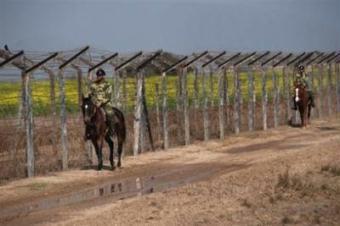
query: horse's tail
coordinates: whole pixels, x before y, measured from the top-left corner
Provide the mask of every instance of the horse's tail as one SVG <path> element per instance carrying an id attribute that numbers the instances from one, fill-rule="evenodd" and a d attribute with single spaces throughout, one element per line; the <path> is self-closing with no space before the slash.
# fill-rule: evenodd
<path id="1" fill-rule="evenodd" d="M 113 107 L 114 114 L 115 114 L 118 119 L 119 123 L 118 121 L 118 128 L 116 132 L 118 137 L 123 141 L 121 142 L 125 142 L 126 138 L 126 129 L 125 118 L 122 112 L 117 108 Z"/>

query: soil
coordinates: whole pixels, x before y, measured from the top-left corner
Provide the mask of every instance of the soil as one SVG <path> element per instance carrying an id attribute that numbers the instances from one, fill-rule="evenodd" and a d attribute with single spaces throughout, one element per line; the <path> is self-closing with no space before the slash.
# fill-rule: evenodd
<path id="1" fill-rule="evenodd" d="M 224 141 L 214 140 L 207 142 L 200 142 L 184 147 L 170 149 L 166 151 L 150 152 L 137 157 L 124 157 L 123 168 L 112 171 L 108 170 L 98 171 L 91 169 L 83 169 L 52 173 L 46 176 L 12 181 L 0 186 L 0 224 L 6 225 L 174 225 L 340 225 L 340 118 L 333 119 L 316 121 L 306 129 L 284 126 L 271 130 L 228 136 Z M 152 186 L 147 183 L 140 185 L 147 187 L 148 191 L 132 192 L 129 197 L 107 196 L 65 204 L 60 203 L 54 207 L 48 205 L 44 208 L 21 212 L 17 210 L 28 204 L 85 191 L 110 182 L 129 180 L 129 178 L 138 181 L 153 180 Z"/>

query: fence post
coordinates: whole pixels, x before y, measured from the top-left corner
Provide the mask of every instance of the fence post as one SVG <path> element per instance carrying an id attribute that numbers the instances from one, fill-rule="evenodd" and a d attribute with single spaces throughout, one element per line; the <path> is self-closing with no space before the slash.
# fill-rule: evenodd
<path id="1" fill-rule="evenodd" d="M 59 85 L 60 99 L 61 107 L 60 111 L 61 125 L 61 131 L 62 159 L 62 169 L 65 170 L 68 168 L 68 157 L 67 138 L 67 131 L 66 112 L 66 105 L 65 86 L 63 69 L 60 69 L 59 72 Z"/>
<path id="2" fill-rule="evenodd" d="M 193 116 L 192 120 L 197 123 L 194 123 L 190 126 L 192 127 L 195 134 L 198 132 L 196 131 L 200 131 L 200 126 L 198 122 L 202 119 L 198 115 L 200 110 L 199 87 L 198 75 L 200 72 L 198 68 L 199 67 L 194 67 L 194 74 L 193 89 L 194 87 L 193 93 L 194 97 L 193 95 Z"/>
<path id="3" fill-rule="evenodd" d="M 81 112 L 82 95 L 82 73 L 81 69 L 77 67 L 76 69 L 77 71 L 77 81 L 78 97 L 78 101 L 79 111 Z"/>
<path id="4" fill-rule="evenodd" d="M 194 72 L 194 107 L 195 109 L 199 109 L 200 102 L 199 99 L 199 92 L 198 77 L 198 71 L 197 67 L 195 67 Z"/>
<path id="5" fill-rule="evenodd" d="M 122 71 L 123 75 L 123 79 L 122 77 L 123 82 L 122 87 L 122 108 L 123 112 L 127 112 L 128 105 L 127 90 L 127 74 L 126 70 L 124 70 Z"/>
<path id="6" fill-rule="evenodd" d="M 209 89 L 210 87 L 209 95 L 210 107 L 213 107 L 214 105 L 214 100 L 213 95 L 214 97 L 213 93 L 214 95 L 213 79 L 213 70 L 211 66 L 209 66 Z"/>
<path id="7" fill-rule="evenodd" d="M 291 90 L 289 82 L 288 74 L 286 69 L 288 68 L 284 67 L 283 66 L 282 72 L 283 86 L 284 96 L 286 104 L 285 119 L 287 123 L 290 120 L 291 116 L 291 99 L 290 90 Z"/>
<path id="8" fill-rule="evenodd" d="M 145 92 L 145 81 L 143 78 L 142 93 L 142 104 L 143 102 L 142 109 L 143 109 L 142 116 L 142 121 L 141 146 L 141 150 L 142 152 L 145 148 L 145 141 L 144 136 L 145 138 L 145 132 L 143 131 L 147 130 L 148 134 L 149 141 L 152 151 L 154 151 L 154 146 L 151 128 L 151 124 L 150 123 L 146 97 Z M 145 76 L 144 77 L 145 79 Z"/>
<path id="9" fill-rule="evenodd" d="M 133 152 L 135 156 L 139 154 L 141 151 L 141 142 L 143 130 L 142 127 L 142 117 L 143 97 L 143 86 L 144 74 L 142 70 L 137 73 L 137 81 L 136 100 L 135 104 L 134 123 L 134 139 Z"/>
<path id="10" fill-rule="evenodd" d="M 181 97 L 183 106 L 184 123 L 185 141 L 185 145 L 189 145 L 190 143 L 190 131 L 189 112 L 188 107 L 187 88 L 187 69 L 186 67 L 181 69 L 181 77 L 180 75 L 181 83 L 181 87 L 182 91 L 181 92 L 182 96 Z"/>
<path id="11" fill-rule="evenodd" d="M 122 103 L 121 102 L 120 90 L 121 84 L 121 78 L 122 72 L 120 71 L 116 72 L 114 68 L 113 70 L 113 91 L 112 95 L 113 95 L 114 104 L 117 108 L 121 108 Z"/>
<path id="12" fill-rule="evenodd" d="M 228 86 L 229 86 L 227 74 L 227 68 L 223 68 L 223 74 L 224 80 L 223 78 L 224 83 L 223 88 L 224 86 L 224 94 L 225 106 L 226 106 L 225 111 L 225 115 L 226 117 L 225 116 L 226 125 L 228 126 L 230 123 L 230 111 L 229 113 L 230 103 L 228 91 Z"/>
<path id="13" fill-rule="evenodd" d="M 52 118 L 52 140 L 52 147 L 54 155 L 57 155 L 58 152 L 57 147 L 57 130 L 56 132 L 57 127 L 57 123 L 56 119 L 57 115 L 56 105 L 55 94 L 55 75 L 51 73 L 49 73 L 50 85 L 50 103 Z"/>
<path id="14" fill-rule="evenodd" d="M 293 120 L 295 124 L 298 124 L 299 120 L 301 123 L 301 118 L 298 110 L 295 110 L 294 113 L 293 118 L 294 116 L 294 120 Z M 293 67 L 291 75 L 291 79 L 294 81 L 296 77 L 296 69 L 297 68 Z"/>
<path id="15" fill-rule="evenodd" d="M 315 67 L 314 69 L 313 65 L 309 65 L 308 67 L 310 68 L 310 75 L 309 75 L 311 80 L 312 90 L 313 93 L 315 93 Z M 311 112 L 311 117 L 314 118 L 315 116 L 315 111 L 313 108 Z"/>
<path id="16" fill-rule="evenodd" d="M 277 74 L 274 69 L 273 67 L 272 69 L 272 73 L 273 91 L 273 101 L 274 107 L 273 105 L 274 115 L 274 128 L 277 128 L 279 124 L 279 90 L 278 83 Z"/>
<path id="17" fill-rule="evenodd" d="M 163 145 L 164 149 L 168 149 L 169 145 L 168 132 L 168 116 L 167 97 L 167 80 L 166 73 L 163 73 L 161 83 L 162 81 L 162 105 L 163 131 Z"/>
<path id="18" fill-rule="evenodd" d="M 266 82 L 267 84 L 266 72 L 266 68 L 261 67 L 262 85 L 262 114 L 263 126 L 263 130 L 267 130 L 267 104 L 268 100 L 267 91 Z"/>
<path id="19" fill-rule="evenodd" d="M 22 101 L 24 112 L 24 118 L 26 133 L 26 146 L 27 168 L 27 175 L 28 177 L 32 177 L 34 176 L 35 168 L 34 147 L 33 142 L 34 142 L 33 137 L 33 115 L 32 102 L 31 91 L 30 78 L 30 74 L 28 73 L 22 72 L 22 83 L 23 87 L 22 88 L 23 90 Z"/>
<path id="20" fill-rule="evenodd" d="M 318 86 L 317 90 L 318 102 L 317 100 L 318 104 L 318 117 L 321 118 L 323 117 L 322 102 L 323 97 L 322 99 L 323 83 L 323 66 L 324 65 L 320 64 L 318 66 L 319 75 L 318 73 Z"/>
<path id="21" fill-rule="evenodd" d="M 218 79 L 219 99 L 219 123 L 220 135 L 220 139 L 223 140 L 224 138 L 225 120 L 225 113 L 224 115 L 225 107 L 225 98 L 224 100 L 225 95 L 224 91 L 225 91 L 224 87 L 225 81 L 224 82 L 225 77 L 224 74 L 224 70 L 223 70 L 218 73 Z"/>
<path id="22" fill-rule="evenodd" d="M 339 115 L 340 111 L 340 64 L 338 63 L 335 64 L 336 70 L 336 98 L 337 112 Z"/>
<path id="23" fill-rule="evenodd" d="M 328 81 L 327 88 L 327 93 L 328 97 L 327 99 L 328 105 L 327 103 L 328 107 L 328 116 L 331 116 L 332 114 L 332 64 L 330 63 L 328 64 L 327 83 Z"/>
<path id="24" fill-rule="evenodd" d="M 120 110 L 121 109 L 123 104 L 122 103 L 122 93 L 123 75 L 124 77 L 123 73 L 124 73 L 121 69 L 116 76 L 117 77 L 116 81 L 117 83 L 115 89 L 115 97 L 117 102 L 117 106 Z"/>
<path id="25" fill-rule="evenodd" d="M 203 70 L 203 75 L 202 77 L 203 81 L 202 85 L 203 103 L 203 118 L 204 136 L 204 140 L 207 141 L 209 140 L 209 122 L 208 107 L 208 103 L 207 86 L 207 71 L 205 70 Z"/>
<path id="26" fill-rule="evenodd" d="M 161 130 L 160 113 L 160 105 L 159 107 L 160 100 L 159 89 L 159 85 L 157 82 L 155 85 L 155 101 L 156 113 L 157 129 L 157 140 L 160 141 L 161 139 L 161 134 L 162 128 Z"/>
<path id="27" fill-rule="evenodd" d="M 182 137 L 183 139 L 182 133 L 182 129 L 183 121 L 181 116 L 182 116 L 183 105 L 181 95 L 181 89 L 182 91 L 181 84 L 181 71 L 178 67 L 177 72 L 176 97 L 176 114 L 177 132 L 177 141 L 178 143 L 182 143 Z"/>
<path id="28" fill-rule="evenodd" d="M 232 72 L 234 76 L 234 98 L 234 129 L 235 134 L 239 134 L 240 130 L 241 121 L 240 117 L 240 113 L 241 109 L 240 110 L 241 102 L 240 97 L 241 99 L 240 92 L 241 92 L 240 88 L 239 69 L 237 68 L 235 69 L 233 65 L 232 67 Z"/>
<path id="29" fill-rule="evenodd" d="M 248 127 L 249 131 L 253 131 L 254 129 L 254 122 L 255 116 L 254 118 L 255 112 L 255 104 L 256 98 L 254 90 L 254 77 L 253 68 L 250 66 L 248 66 Z"/>

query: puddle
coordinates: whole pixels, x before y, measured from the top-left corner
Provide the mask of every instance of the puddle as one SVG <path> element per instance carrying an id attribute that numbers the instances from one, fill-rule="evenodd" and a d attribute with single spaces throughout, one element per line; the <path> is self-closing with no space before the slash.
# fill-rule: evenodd
<path id="1" fill-rule="evenodd" d="M 243 165 L 228 165 L 230 166 L 216 164 L 214 168 L 208 165 L 203 166 L 180 168 L 161 174 L 151 176 L 130 178 L 118 181 L 106 182 L 96 186 L 79 191 L 57 196 L 45 198 L 27 203 L 14 206 L 4 207 L 0 208 L 0 219 L 5 219 L 9 220 L 20 216 L 24 216 L 36 211 L 43 210 L 89 201 L 106 197 L 109 197 L 114 200 L 117 200 L 140 196 L 156 192 L 164 191 L 168 189 L 199 181 L 208 179 L 223 169 L 224 171 L 227 169 L 231 171 L 246 167 Z"/>

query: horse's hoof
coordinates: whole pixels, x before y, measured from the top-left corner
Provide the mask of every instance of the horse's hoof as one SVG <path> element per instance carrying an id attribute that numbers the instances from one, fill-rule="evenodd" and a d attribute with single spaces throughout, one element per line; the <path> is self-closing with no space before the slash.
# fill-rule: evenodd
<path id="1" fill-rule="evenodd" d="M 120 169 L 121 167 L 121 163 L 119 162 L 118 161 L 117 165 Z"/>
<path id="2" fill-rule="evenodd" d="M 111 170 L 114 171 L 115 171 L 116 167 L 115 166 L 111 166 Z"/>
<path id="3" fill-rule="evenodd" d="M 103 165 L 98 165 L 97 170 L 100 171 L 103 169 Z"/>

